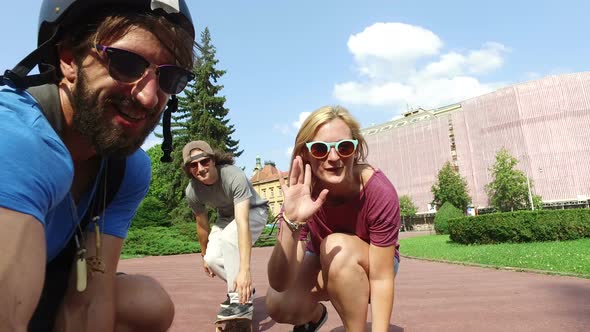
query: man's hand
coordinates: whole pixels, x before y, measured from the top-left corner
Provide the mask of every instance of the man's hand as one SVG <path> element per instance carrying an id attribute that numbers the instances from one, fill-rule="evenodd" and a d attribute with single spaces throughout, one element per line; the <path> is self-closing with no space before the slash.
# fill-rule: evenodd
<path id="1" fill-rule="evenodd" d="M 215 273 L 210 269 L 209 269 L 208 265 L 204 259 L 204 256 L 202 256 L 203 260 L 203 264 L 204 270 L 207 275 L 212 278 L 215 277 Z"/>
<path id="2" fill-rule="evenodd" d="M 251 275 L 249 270 L 243 270 L 241 268 L 234 282 L 234 291 L 238 291 L 239 301 L 242 305 L 243 304 L 249 301 L 251 297 L 252 293 L 252 286 Z"/>

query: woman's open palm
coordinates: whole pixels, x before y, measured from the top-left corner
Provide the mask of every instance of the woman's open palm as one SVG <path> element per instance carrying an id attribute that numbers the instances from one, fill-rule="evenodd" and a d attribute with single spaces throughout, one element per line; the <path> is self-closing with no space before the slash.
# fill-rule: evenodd
<path id="1" fill-rule="evenodd" d="M 306 222 L 322 205 L 325 201 L 328 191 L 327 189 L 323 189 L 314 201 L 311 196 L 311 191 L 312 173 L 310 165 L 304 165 L 303 161 L 299 155 L 293 161 L 290 173 L 289 181 L 289 185 L 285 184 L 283 178 L 279 177 L 284 199 L 284 213 L 290 221 L 302 223 Z"/>

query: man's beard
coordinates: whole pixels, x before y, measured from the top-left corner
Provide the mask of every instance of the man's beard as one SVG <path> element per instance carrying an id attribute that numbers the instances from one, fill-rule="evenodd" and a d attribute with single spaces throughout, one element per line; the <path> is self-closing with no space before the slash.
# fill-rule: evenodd
<path id="1" fill-rule="evenodd" d="M 112 104 L 121 108 L 130 107 L 142 108 L 146 111 L 148 121 L 155 114 L 156 110 L 148 110 L 134 103 L 129 97 L 118 95 L 114 95 L 109 97 L 101 103 L 98 97 L 98 92 L 90 90 L 87 77 L 83 70 L 79 68 L 77 76 L 78 80 L 72 91 L 73 111 L 73 124 L 77 131 L 90 142 L 95 149 L 98 155 L 105 157 L 113 157 L 118 158 L 125 157 L 131 154 L 141 147 L 146 137 L 152 132 L 159 122 L 159 118 L 154 118 L 152 123 L 148 123 L 139 134 L 131 136 L 120 126 L 114 123 L 112 117 L 105 116 L 108 112 L 106 105 Z"/>

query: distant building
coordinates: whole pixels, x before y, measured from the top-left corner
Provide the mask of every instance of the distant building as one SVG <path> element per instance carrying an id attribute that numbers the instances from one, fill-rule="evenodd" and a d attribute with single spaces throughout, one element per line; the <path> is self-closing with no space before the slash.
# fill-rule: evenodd
<path id="1" fill-rule="evenodd" d="M 250 180 L 254 188 L 261 197 L 268 200 L 271 212 L 275 215 L 279 212 L 283 202 L 283 198 L 279 180 L 279 171 L 274 164 L 270 163 L 265 164 L 263 168 L 261 165 L 261 161 L 259 156 L 256 157 L 256 166 L 254 169 L 254 174 Z M 288 172 L 282 172 L 283 178 L 286 182 L 288 178 Z"/>
<path id="2" fill-rule="evenodd" d="M 494 164 L 497 151 L 504 146 L 519 162 L 518 167 L 533 181 L 535 194 L 541 195 L 545 204 L 587 204 L 590 196 L 590 72 L 548 76 L 542 79 L 518 84 L 448 106 L 430 110 L 419 109 L 408 112 L 401 118 L 361 130 L 369 146 L 368 162 L 382 170 L 396 187 L 400 195 L 409 195 L 417 206 L 419 212 L 426 212 L 432 200 L 431 186 L 435 183 L 437 173 L 446 161 L 450 161 L 467 182 L 474 207 L 481 209 L 490 206 L 484 186 L 493 180 L 488 170 Z"/>

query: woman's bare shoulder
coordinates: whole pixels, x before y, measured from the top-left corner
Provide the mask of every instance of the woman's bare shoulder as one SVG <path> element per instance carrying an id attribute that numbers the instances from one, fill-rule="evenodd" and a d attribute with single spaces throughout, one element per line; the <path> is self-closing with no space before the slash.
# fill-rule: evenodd
<path id="1" fill-rule="evenodd" d="M 375 172 L 375 168 L 368 164 L 359 164 L 355 166 L 356 168 L 356 173 L 360 175 L 360 179 L 361 177 L 363 183 L 367 183 L 368 180 L 372 177 Z"/>

